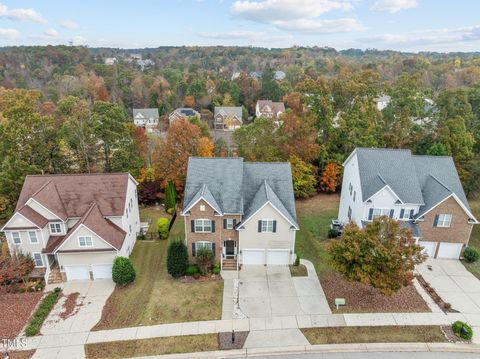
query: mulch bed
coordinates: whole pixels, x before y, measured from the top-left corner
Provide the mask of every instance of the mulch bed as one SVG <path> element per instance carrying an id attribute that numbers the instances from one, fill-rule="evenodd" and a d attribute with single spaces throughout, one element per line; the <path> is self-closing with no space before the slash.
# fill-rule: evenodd
<path id="1" fill-rule="evenodd" d="M 334 313 L 349 312 L 429 312 L 431 311 L 423 299 L 418 293 L 413 285 L 403 288 L 398 292 L 391 296 L 387 296 L 383 295 L 373 288 L 361 283 L 348 281 L 338 273 L 334 272 L 325 272 L 318 275 L 330 307 Z M 346 298 L 346 307 L 340 307 L 337 312 L 334 303 L 336 298 Z"/>
<path id="2" fill-rule="evenodd" d="M 249 333 L 248 331 L 244 331 L 240 332 L 235 332 L 235 341 L 236 342 L 232 343 L 232 332 L 224 332 L 218 333 L 218 337 L 219 349 L 223 350 L 242 349 Z"/>
<path id="3" fill-rule="evenodd" d="M 35 353 L 35 350 L 26 350 L 24 351 L 12 351 L 8 352 L 9 356 L 9 359 L 28 359 L 32 358 Z M 0 353 L 0 358 L 6 358 L 6 355 L 2 353 Z"/>
<path id="4" fill-rule="evenodd" d="M 459 337 L 454 333 L 451 325 L 444 325 L 446 326 L 441 326 L 441 329 L 448 341 L 454 343 L 471 343 L 471 341 L 466 340 Z"/>
<path id="5" fill-rule="evenodd" d="M 291 276 L 294 277 L 304 277 L 308 276 L 308 271 L 305 265 L 301 264 L 297 266 L 291 265 L 289 267 Z"/>
<path id="6" fill-rule="evenodd" d="M 29 292 L 27 293 L 14 293 L 0 294 L 0 314 L 1 318 L 0 323 L 0 339 L 12 339 L 17 336 L 27 323 L 33 311 L 44 294 L 41 292 Z"/>
<path id="7" fill-rule="evenodd" d="M 427 293 L 432 299 L 444 312 L 456 313 L 460 312 L 451 307 L 451 304 L 444 301 L 438 294 L 433 287 L 430 286 L 421 275 L 416 275 L 417 279 L 420 284 L 425 290 Z"/>
<path id="8" fill-rule="evenodd" d="M 68 295 L 63 305 L 63 309 L 61 313 L 59 314 L 60 318 L 65 319 L 75 314 L 79 311 L 79 307 L 81 306 L 77 305 L 77 300 L 79 296 L 79 292 L 75 292 Z"/>
<path id="9" fill-rule="evenodd" d="M 218 281 L 222 279 L 220 275 L 210 274 L 212 275 L 202 276 L 201 276 L 197 279 L 196 279 L 192 276 L 184 276 L 180 278 L 179 279 L 180 282 L 184 283 L 199 282 L 203 282 Z"/>

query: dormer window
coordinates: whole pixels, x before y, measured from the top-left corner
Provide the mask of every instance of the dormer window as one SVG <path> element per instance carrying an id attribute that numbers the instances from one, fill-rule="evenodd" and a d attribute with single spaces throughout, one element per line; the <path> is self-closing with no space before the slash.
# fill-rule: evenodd
<path id="1" fill-rule="evenodd" d="M 62 227 L 61 223 L 57 222 L 53 223 L 50 223 L 49 226 L 51 235 L 52 234 L 61 234 L 62 232 Z"/>

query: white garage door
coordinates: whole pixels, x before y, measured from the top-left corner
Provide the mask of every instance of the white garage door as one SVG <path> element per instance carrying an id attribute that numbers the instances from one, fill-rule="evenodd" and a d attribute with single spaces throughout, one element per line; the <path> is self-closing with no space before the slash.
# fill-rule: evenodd
<path id="1" fill-rule="evenodd" d="M 441 258 L 458 259 L 460 256 L 461 251 L 463 244 L 459 243 L 439 243 L 439 248 L 437 256 L 437 258 Z"/>
<path id="2" fill-rule="evenodd" d="M 262 249 L 243 249 L 242 252 L 242 264 L 245 265 L 263 265 L 265 262 L 265 251 Z"/>
<path id="3" fill-rule="evenodd" d="M 434 257 L 437 244 L 437 242 L 430 242 L 424 241 L 420 241 L 419 240 L 418 245 L 424 248 L 422 252 L 422 253 L 427 255 L 428 256 L 433 258 Z"/>
<path id="4" fill-rule="evenodd" d="M 90 279 L 89 270 L 87 265 L 73 265 L 69 266 L 65 266 L 66 275 L 67 277 L 67 281 L 76 280 L 86 280 Z"/>
<path id="5" fill-rule="evenodd" d="M 290 254 L 290 250 L 267 250 L 267 265 L 287 265 L 289 264 Z"/>
<path id="6" fill-rule="evenodd" d="M 97 265 L 92 265 L 93 278 L 96 279 L 108 279 L 112 278 L 112 264 L 95 264 Z"/>

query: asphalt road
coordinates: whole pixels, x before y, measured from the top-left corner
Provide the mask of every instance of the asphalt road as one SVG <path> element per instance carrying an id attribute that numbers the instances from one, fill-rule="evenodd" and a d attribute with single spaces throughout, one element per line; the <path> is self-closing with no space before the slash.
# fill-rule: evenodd
<path id="1" fill-rule="evenodd" d="M 361 352 L 357 353 L 330 353 L 308 354 L 277 355 L 273 356 L 261 356 L 255 358 L 262 359 L 337 359 L 479 359 L 480 357 L 479 353 L 466 353 L 444 352 Z"/>

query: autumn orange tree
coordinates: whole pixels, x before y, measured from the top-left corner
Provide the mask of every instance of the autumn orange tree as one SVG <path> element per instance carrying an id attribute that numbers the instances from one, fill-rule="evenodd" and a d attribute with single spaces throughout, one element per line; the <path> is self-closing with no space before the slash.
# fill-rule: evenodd
<path id="1" fill-rule="evenodd" d="M 384 216 L 368 224 L 363 230 L 353 223 L 346 225 L 340 239 L 334 241 L 329 245 L 328 250 L 333 268 L 342 274 L 346 279 L 366 284 L 376 288 L 381 294 L 392 295 L 403 287 L 412 284 L 414 266 L 422 263 L 426 258 L 422 253 L 422 248 L 416 244 L 410 229 L 400 227 L 399 222 Z"/>
<path id="2" fill-rule="evenodd" d="M 284 158 L 288 158 L 293 155 L 294 155 L 306 162 L 310 162 L 317 158 L 320 146 L 317 143 L 317 131 L 315 127 L 314 122 L 311 117 L 301 117 L 289 111 L 281 117 L 283 124 L 278 131 L 279 145 L 283 154 Z"/>
<path id="3" fill-rule="evenodd" d="M 323 169 L 322 174 L 320 180 L 320 188 L 324 191 L 329 193 L 333 193 L 336 191 L 340 181 L 341 170 L 341 166 L 333 162 L 328 162 Z"/>

